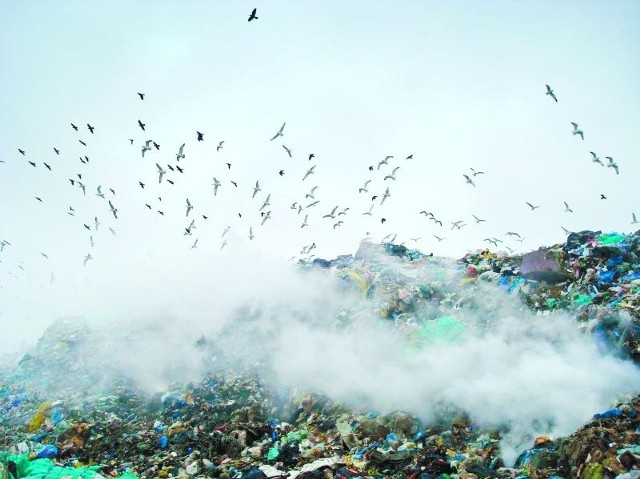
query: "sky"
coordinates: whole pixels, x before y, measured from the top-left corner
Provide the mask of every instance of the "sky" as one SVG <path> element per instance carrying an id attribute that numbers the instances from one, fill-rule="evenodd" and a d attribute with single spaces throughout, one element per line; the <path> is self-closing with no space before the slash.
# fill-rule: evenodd
<path id="1" fill-rule="evenodd" d="M 36 338 L 55 317 L 70 314 L 100 317 L 155 311 L 158 305 L 144 303 L 152 284 L 164 301 L 176 289 L 192 287 L 207 296 L 207 285 L 224 282 L 232 268 L 249 275 L 257 261 L 298 259 L 302 248 L 316 242 L 318 258 L 353 253 L 367 234 L 376 242 L 389 235 L 421 251 L 456 257 L 488 245 L 484 238 L 496 237 L 517 253 L 565 241 L 563 229 L 633 232 L 632 213 L 640 214 L 635 189 L 639 179 L 640 72 L 639 2 L 366 2 L 362 1 L 194 2 L 143 1 L 75 2 L 5 2 L 0 19 L 0 241 L 8 241 L 0 255 L 0 323 L 13 334 L 3 335 L 0 350 L 10 351 Z M 614 158 L 621 172 L 592 163 L 590 151 Z M 270 193 L 270 218 L 261 226 L 260 207 Z M 142 156 L 141 147 L 149 139 L 161 145 Z M 87 194 L 68 180 L 81 175 Z M 298 213 L 291 204 L 308 205 L 315 198 L 319 203 Z M 322 219 L 337 205 L 343 216 Z M 584 140 L 572 134 L 574 121 L 584 132 Z M 558 103 L 545 94 L 547 83 L 554 89 Z M 176 161 L 176 151 L 184 143 L 185 158 Z M 246 22 L 252 8 L 257 8 L 258 20 Z M 156 163 L 168 172 L 160 184 Z M 270 140 L 285 121 L 284 136 Z M 467 226 L 453 230 L 450 223 L 462 220 Z M 419 212 L 432 212 L 442 227 Z M 117 220 L 109 210 L 108 200 L 117 208 Z M 484 172 L 465 182 L 472 169 Z M 316 164 L 315 172 L 303 181 L 304 173 Z M 214 197 L 213 177 L 222 183 Z M 185 308 L 178 296 L 171 308 Z M 398 167 L 395 180 L 383 178 Z M 257 180 L 262 190 L 251 198 Z M 386 187 L 392 195 L 380 204 Z M 192 235 L 183 234 L 193 219 Z M 194 206 L 187 217 L 186 199 Z M 99 185 L 106 198 L 94 195 Z M 316 185 L 313 199 L 304 197 Z M 358 192 L 369 179 L 368 192 Z"/>

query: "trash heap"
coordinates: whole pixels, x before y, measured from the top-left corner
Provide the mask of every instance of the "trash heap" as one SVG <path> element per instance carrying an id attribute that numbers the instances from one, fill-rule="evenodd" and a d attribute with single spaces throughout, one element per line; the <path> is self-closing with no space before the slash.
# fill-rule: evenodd
<path id="1" fill-rule="evenodd" d="M 452 409 L 428 425 L 406 410 L 383 414 L 341 404 L 321 394 L 287 390 L 262 378 L 250 368 L 213 371 L 198 381 L 176 385 L 150 397 L 125 376 L 105 384 L 86 349 L 96 352 L 101 343 L 83 320 L 58 320 L 27 355 L 0 368 L 0 479 L 103 479 L 107 477 L 140 478 L 365 478 L 530 478 L 640 479 L 640 396 L 629 398 L 604 411 L 594 411 L 594 418 L 568 437 L 537 437 L 513 464 L 505 464 L 500 452 L 501 427 L 478 427 L 463 410 Z M 500 300 L 482 296 L 485 285 L 521 299 L 520 307 L 544 316 L 560 309 L 575 317 L 577 327 L 595 340 L 604 352 L 639 360 L 640 233 L 627 235 L 586 231 L 570 234 L 565 243 L 515 257 L 482 249 L 455 261 L 425 255 L 402 245 L 362 243 L 356 254 L 329 260 L 302 261 L 300 270 L 320 270 L 334 277 L 341 288 L 358 293 L 359 307 L 400 331 L 409 348 L 419 349 L 435 341 L 455 341 L 465 330 L 464 314 L 469 309 L 485 311 L 487 319 Z M 336 311 L 335 328 L 349 328 L 364 312 L 353 308 Z M 195 346 L 207 348 L 205 338 Z"/>

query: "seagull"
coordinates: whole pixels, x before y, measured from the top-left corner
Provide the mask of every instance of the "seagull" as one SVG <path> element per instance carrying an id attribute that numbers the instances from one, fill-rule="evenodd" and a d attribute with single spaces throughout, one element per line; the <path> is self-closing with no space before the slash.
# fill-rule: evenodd
<path id="1" fill-rule="evenodd" d="M 398 171 L 400 167 L 398 166 L 393 169 L 391 175 L 388 175 L 384 177 L 383 181 L 388 180 L 386 179 L 391 179 L 395 181 L 396 179 L 395 175 L 397 171 Z"/>
<path id="2" fill-rule="evenodd" d="M 483 171 L 477 171 L 473 168 L 470 168 L 471 172 L 472 172 L 474 177 L 478 175 L 485 174 Z"/>
<path id="3" fill-rule="evenodd" d="M 185 233 L 182 235 L 191 235 L 192 233 L 192 229 L 195 229 L 195 220 L 192 220 L 190 224 L 186 229 L 185 227 Z"/>
<path id="4" fill-rule="evenodd" d="M 176 155 L 176 160 L 178 161 L 185 158 L 185 156 L 183 152 L 184 151 L 185 143 L 183 143 L 180 147 L 177 154 Z"/>
<path id="5" fill-rule="evenodd" d="M 394 157 L 392 156 L 386 156 L 385 159 L 380 161 L 377 166 L 377 170 L 380 170 L 380 167 L 383 165 L 387 165 L 389 160 L 390 159 Z"/>
<path id="6" fill-rule="evenodd" d="M 297 209 L 298 202 L 295 202 L 290 205 L 290 209 L 294 210 Z"/>
<path id="7" fill-rule="evenodd" d="M 607 199 L 605 195 L 604 194 L 600 194 L 600 198 L 601 200 L 605 200 Z"/>
<path id="8" fill-rule="evenodd" d="M 271 211 L 269 211 L 265 214 L 264 214 L 261 225 L 264 225 L 267 220 L 271 218 Z"/>
<path id="9" fill-rule="evenodd" d="M 48 255 L 43 252 L 39 253 L 45 258 L 48 259 Z"/>
<path id="10" fill-rule="evenodd" d="M 186 216 L 188 216 L 190 212 L 193 208 L 191 203 L 190 202 L 188 198 L 186 200 L 187 209 L 186 212 Z"/>
<path id="11" fill-rule="evenodd" d="M 227 240 L 224 240 L 222 244 L 220 249 L 222 250 L 228 243 L 227 244 Z"/>
<path id="12" fill-rule="evenodd" d="M 196 239 L 193 244 L 192 243 L 191 249 L 196 249 L 197 247 L 198 239 Z"/>
<path id="13" fill-rule="evenodd" d="M 224 147 L 222 146 L 225 141 L 223 140 L 222 142 L 221 140 L 216 148 L 216 151 L 219 151 Z"/>
<path id="14" fill-rule="evenodd" d="M 71 216 L 75 216 L 75 209 L 74 211 L 73 207 L 69 207 L 69 211 L 67 213 Z"/>
<path id="15" fill-rule="evenodd" d="M 92 248 L 95 246 L 94 239 L 93 241 L 93 237 L 94 236 L 90 235 L 90 244 Z"/>
<path id="16" fill-rule="evenodd" d="M 436 236 L 438 235 L 433 235 L 438 241 L 439 242 L 443 241 L 443 240 L 447 238 Z"/>
<path id="17" fill-rule="evenodd" d="M 381 218 L 381 223 L 383 224 L 387 221 L 386 218 Z"/>
<path id="18" fill-rule="evenodd" d="M 455 229 L 453 228 L 461 229 L 462 225 L 463 227 L 464 225 L 462 220 L 457 220 L 459 221 L 451 222 L 452 226 L 451 230 Z"/>
<path id="19" fill-rule="evenodd" d="M 109 228 L 110 232 L 114 235 L 116 235 L 116 233 L 115 229 L 114 229 L 110 227 Z"/>
<path id="20" fill-rule="evenodd" d="M 258 17 L 256 13 L 257 12 L 257 8 L 254 8 L 251 13 L 248 19 L 248 22 L 258 19 Z"/>
<path id="21" fill-rule="evenodd" d="M 19 153 L 23 155 L 23 156 L 25 155 L 25 151 L 21 149 L 18 149 Z"/>
<path id="22" fill-rule="evenodd" d="M 257 193 L 261 191 L 261 189 L 259 185 L 259 181 L 257 179 L 256 184 L 253 190 L 252 198 L 254 198 L 255 197 Z"/>
<path id="23" fill-rule="evenodd" d="M 175 169 L 169 164 L 168 163 L 168 168 L 173 172 L 175 172 Z"/>
<path id="24" fill-rule="evenodd" d="M 484 241 L 494 244 L 495 248 L 496 247 L 498 246 L 498 242 L 502 242 L 501 241 L 495 238 L 485 238 Z"/>
<path id="25" fill-rule="evenodd" d="M 99 185 L 97 188 L 97 193 L 94 195 L 100 197 L 104 199 L 105 197 L 101 190 L 101 186 Z"/>
<path id="26" fill-rule="evenodd" d="M 110 192 L 114 195 L 116 194 L 114 190 L 115 189 L 109 188 Z"/>
<path id="27" fill-rule="evenodd" d="M 363 187 L 359 188 L 359 193 L 366 192 L 370 191 L 367 188 L 368 186 L 371 182 L 371 180 L 367 180 L 364 184 Z"/>
<path id="28" fill-rule="evenodd" d="M 87 262 L 92 259 L 93 259 L 92 255 L 90 253 L 88 254 L 84 257 L 84 266 L 86 266 Z"/>
<path id="29" fill-rule="evenodd" d="M 130 145 L 133 145 L 134 140 L 133 139 L 129 139 L 130 143 Z"/>
<path id="30" fill-rule="evenodd" d="M 254 238 L 253 232 L 252 231 L 252 227 L 250 227 L 249 234 L 249 240 L 253 240 Z"/>
<path id="31" fill-rule="evenodd" d="M 316 165 L 315 165 L 308 169 L 304 176 L 302 180 L 303 181 L 309 176 L 313 174 L 314 174 L 314 172 Z"/>
<path id="32" fill-rule="evenodd" d="M 95 230 L 97 231 L 99 227 L 100 224 L 98 218 L 96 217 L 94 217 Z"/>
<path id="33" fill-rule="evenodd" d="M 78 131 L 78 127 L 72 123 L 70 123 L 72 127 L 75 131 Z"/>
<path id="34" fill-rule="evenodd" d="M 54 147 L 53 149 L 55 153 L 59 156 L 59 151 L 58 149 Z"/>
<path id="35" fill-rule="evenodd" d="M 467 183 L 475 187 L 476 186 L 472 179 L 467 175 L 465 174 L 463 174 L 464 179 L 465 177 L 466 183 Z"/>
<path id="36" fill-rule="evenodd" d="M 144 189 L 145 186 L 144 183 L 143 183 L 139 181 L 140 182 L 138 182 L 142 189 Z"/>
<path id="37" fill-rule="evenodd" d="M 32 165 L 34 167 L 36 167 L 36 163 L 31 161 L 28 161 L 28 163 Z"/>
<path id="38" fill-rule="evenodd" d="M 314 193 L 318 186 L 313 186 L 309 193 L 305 194 L 305 198 L 315 199 Z"/>
<path id="39" fill-rule="evenodd" d="M 78 140 L 83 146 L 87 146 L 87 145 L 84 141 L 80 140 Z"/>
<path id="40" fill-rule="evenodd" d="M 301 229 L 308 226 L 308 215 L 305 215 L 305 217 L 304 221 L 301 226 Z"/>
<path id="41" fill-rule="evenodd" d="M 34 198 L 40 202 L 43 202 L 43 200 L 39 197 L 36 197 Z"/>
<path id="42" fill-rule="evenodd" d="M 166 174 L 166 172 L 157 162 L 156 164 L 159 175 L 159 183 L 161 183 L 164 175 Z"/>
<path id="43" fill-rule="evenodd" d="M 598 156 L 597 156 L 595 152 L 590 152 L 593 158 L 592 159 L 593 162 L 602 165 L 600 166 L 604 166 L 602 162 Z"/>
<path id="44" fill-rule="evenodd" d="M 202 133 L 198 131 L 196 131 L 197 135 L 197 140 L 199 141 L 203 141 L 203 133 Z"/>
<path id="45" fill-rule="evenodd" d="M 308 162 L 309 161 L 313 158 L 315 158 L 315 155 L 316 154 L 313 153 L 309 154 Z"/>
<path id="46" fill-rule="evenodd" d="M 328 214 L 323 216 L 322 218 L 328 218 L 335 219 L 335 214 L 339 206 L 335 206 L 332 211 Z"/>
<path id="47" fill-rule="evenodd" d="M 293 157 L 292 156 L 291 150 L 284 145 L 281 146 L 286 150 L 286 151 L 289 156 L 289 157 Z"/>
<path id="48" fill-rule="evenodd" d="M 632 213 L 632 223 L 630 224 L 637 224 L 638 222 L 636 218 L 636 217 L 635 213 Z"/>
<path id="49" fill-rule="evenodd" d="M 88 128 L 92 135 L 93 133 L 94 135 L 94 130 L 95 128 L 91 126 L 91 125 L 87 123 L 87 126 Z"/>
<path id="50" fill-rule="evenodd" d="M 279 174 L 280 176 L 284 176 L 284 170 L 279 170 Z"/>
<path id="51" fill-rule="evenodd" d="M 521 234 L 520 236 L 517 232 L 507 232 L 506 235 L 509 236 L 514 236 L 518 238 L 521 238 Z"/>
<path id="52" fill-rule="evenodd" d="M 307 209 L 311 207 L 316 206 L 319 202 L 319 200 L 317 200 L 309 204 L 304 208 Z"/>
<path id="53" fill-rule="evenodd" d="M 524 202 L 531 208 L 532 211 L 540 207 L 541 206 L 535 206 L 532 204 L 528 202 Z"/>
<path id="54" fill-rule="evenodd" d="M 161 149 L 160 148 L 160 145 L 158 144 L 154 141 L 153 142 L 152 141 L 153 145 L 156 149 L 157 150 Z"/>
<path id="55" fill-rule="evenodd" d="M 363 213 L 362 214 L 362 215 L 371 216 L 372 216 L 372 210 L 374 206 L 374 204 L 371 204 L 371 205 L 368 211 L 367 211 Z"/>
<path id="56" fill-rule="evenodd" d="M 382 205 L 385 202 L 386 198 L 390 197 L 391 196 L 389 192 L 389 188 L 387 187 L 380 204 Z"/>
<path id="57" fill-rule="evenodd" d="M 236 181 L 230 180 L 231 183 L 237 188 L 238 186 Z"/>
<path id="58" fill-rule="evenodd" d="M 338 222 L 333 225 L 333 229 L 334 229 L 339 226 L 341 226 L 344 222 L 340 220 Z"/>
<path id="59" fill-rule="evenodd" d="M 228 163 L 227 161 L 226 166 L 227 164 L 229 171 L 231 168 L 231 163 Z"/>
<path id="60" fill-rule="evenodd" d="M 285 127 L 286 123 L 286 121 L 277 132 L 271 139 L 270 141 L 272 141 L 279 137 L 279 136 L 283 136 L 283 131 Z"/>
<path id="61" fill-rule="evenodd" d="M 270 193 L 264 201 L 259 211 L 261 211 L 268 206 L 270 206 L 270 201 L 269 203 L 270 197 Z"/>
<path id="62" fill-rule="evenodd" d="M 184 169 L 177 165 L 176 165 L 175 169 L 176 168 L 181 174 L 184 173 Z"/>
<path id="63" fill-rule="evenodd" d="M 477 215 L 472 214 L 472 215 L 476 222 L 477 223 L 485 222 L 486 221 L 485 219 L 481 219 L 476 216 Z"/>
<path id="64" fill-rule="evenodd" d="M 369 171 L 373 171 L 374 169 L 374 167 L 372 166 L 370 166 L 368 167 Z"/>
<path id="65" fill-rule="evenodd" d="M 422 214 L 426 216 L 424 217 L 434 217 L 433 213 L 429 212 L 425 211 L 427 210 L 423 210 L 418 214 Z"/>
<path id="66" fill-rule="evenodd" d="M 76 182 L 78 185 L 82 190 L 84 195 L 86 196 L 86 189 L 85 185 L 81 182 L 76 180 Z"/>
<path id="67" fill-rule="evenodd" d="M 45 162 L 43 162 L 44 166 L 50 171 L 52 171 L 51 167 Z"/>
<path id="68" fill-rule="evenodd" d="M 217 194 L 218 189 L 221 185 L 221 184 L 214 176 L 213 179 L 214 183 L 212 183 L 212 185 L 214 188 L 214 196 L 218 195 Z"/>
<path id="69" fill-rule="evenodd" d="M 152 142 L 152 140 L 148 140 L 144 143 L 146 144 L 142 146 L 142 156 L 144 159 L 144 155 L 146 151 L 150 151 L 151 149 L 150 145 Z"/>
<path id="70" fill-rule="evenodd" d="M 558 101 L 553 91 L 549 85 L 546 85 L 546 91 L 545 95 L 548 95 L 552 97 L 555 102 L 559 102 Z"/>
<path id="71" fill-rule="evenodd" d="M 138 119 L 138 124 L 140 128 L 144 131 L 146 131 L 145 128 L 146 125 L 144 124 L 139 120 Z"/>
<path id="72" fill-rule="evenodd" d="M 346 216 L 346 212 L 351 209 L 348 207 L 347 206 L 344 210 L 338 213 L 338 216 Z"/>
<path id="73" fill-rule="evenodd" d="M 570 122 L 573 126 L 573 130 L 572 135 L 579 135 L 584 141 L 584 136 L 583 131 L 579 129 L 578 124 L 574 122 Z"/>
<path id="74" fill-rule="evenodd" d="M 223 231 L 222 236 L 221 234 L 221 238 L 224 238 L 226 235 L 230 230 L 230 226 L 227 226 Z"/>
<path id="75" fill-rule="evenodd" d="M 116 219 L 117 219 L 117 210 L 111 202 L 112 201 L 108 200 L 108 205 L 109 203 L 110 210 Z"/>
<path id="76" fill-rule="evenodd" d="M 567 202 L 566 201 L 564 202 L 565 208 L 565 212 L 573 213 L 573 211 L 569 206 Z"/>
<path id="77" fill-rule="evenodd" d="M 617 163 L 615 163 L 612 157 L 605 157 L 608 161 L 607 167 L 613 168 L 615 170 L 616 174 L 619 174 L 619 169 Z"/>

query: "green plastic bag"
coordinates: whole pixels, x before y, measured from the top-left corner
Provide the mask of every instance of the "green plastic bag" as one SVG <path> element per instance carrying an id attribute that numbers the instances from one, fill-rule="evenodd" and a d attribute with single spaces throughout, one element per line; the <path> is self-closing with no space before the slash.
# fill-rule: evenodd
<path id="1" fill-rule="evenodd" d="M 420 329 L 420 336 L 423 341 L 430 342 L 436 342 L 440 341 L 449 342 L 454 342 L 460 339 L 466 330 L 466 326 L 454 317 L 448 316 L 442 316 L 442 317 L 426 322 Z"/>

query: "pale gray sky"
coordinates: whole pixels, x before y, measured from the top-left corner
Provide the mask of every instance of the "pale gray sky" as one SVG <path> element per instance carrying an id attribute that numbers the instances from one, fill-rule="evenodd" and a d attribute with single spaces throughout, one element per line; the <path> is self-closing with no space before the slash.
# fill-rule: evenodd
<path id="1" fill-rule="evenodd" d="M 0 322 L 16 332 L 0 349 L 37 336 L 57 314 L 90 314 L 88 304 L 99 310 L 96 289 L 142 285 L 159 271 L 189 277 L 189 268 L 200 268 L 193 281 L 222 280 L 217 265 L 223 255 L 240 260 L 262 254 L 287 259 L 315 241 L 319 257 L 353 252 L 368 231 L 377 240 L 391 233 L 426 252 L 457 256 L 488 244 L 482 239 L 495 236 L 518 252 L 563 241 L 562 227 L 632 232 L 631 213 L 640 213 L 637 197 L 640 113 L 640 3 L 635 1 L 597 2 L 477 2 L 359 1 L 195 2 L 179 1 L 9 2 L 3 3 L 0 37 L 0 239 L 11 242 L 0 255 Z M 185 145 L 184 174 L 170 171 L 160 185 L 155 164 L 176 166 L 175 151 Z M 299 215 L 288 206 L 295 201 L 309 204 L 304 195 L 315 185 L 319 204 Z M 591 163 L 590 151 L 615 158 L 621 173 Z M 322 217 L 337 205 L 350 208 L 341 227 Z M 271 220 L 260 226 L 259 207 L 270 192 Z M 87 197 L 67 180 L 80 173 L 87 188 Z M 161 145 L 141 158 L 141 143 L 151 138 Z M 475 177 L 476 187 L 464 183 L 471 167 L 486 173 Z M 442 228 L 418 214 L 429 210 L 445 224 Z M 197 218 L 193 236 L 182 235 L 191 218 Z M 584 141 L 572 135 L 572 120 L 584 131 Z M 221 234 L 229 225 L 228 246 L 220 252 Z M 521 243 L 504 236 L 507 231 L 516 231 L 526 239 Z M 214 175 L 223 183 L 215 198 L 211 184 Z M 558 102 L 545 95 L 545 83 L 553 86 Z M 110 215 L 107 198 L 118 208 L 118 221 Z M 268 141 L 285 121 L 284 137 Z M 246 22 L 252 8 L 258 7 L 258 21 Z M 390 154 L 395 157 L 378 171 L 376 164 Z M 461 220 L 468 226 L 451 231 L 451 222 Z M 315 174 L 302 181 L 305 170 L 316 164 Z M 382 180 L 398 165 L 397 180 Z M 377 193 L 372 217 L 363 216 Z M 250 198 L 257 179 L 263 191 Z M 357 191 L 370 178 L 369 194 Z M 185 218 L 187 197 L 195 209 Z M 379 204 L 386 186 L 392 196 Z M 196 131 L 203 131 L 205 142 L 196 142 Z M 90 252 L 94 258 L 83 268 L 83 258 Z M 94 196 L 99 184 L 107 199 Z M 138 118 L 148 126 L 144 133 L 137 126 Z M 299 228 L 308 213 L 309 228 Z M 524 201 L 541 206 L 532 212 Z M 487 221 L 476 224 L 472 214 Z M 256 239 L 247 239 L 251 226 Z M 293 151 L 289 159 L 283 144 Z M 574 212 L 565 212 L 564 200 Z M 102 225 L 95 231 L 95 216 Z"/>

